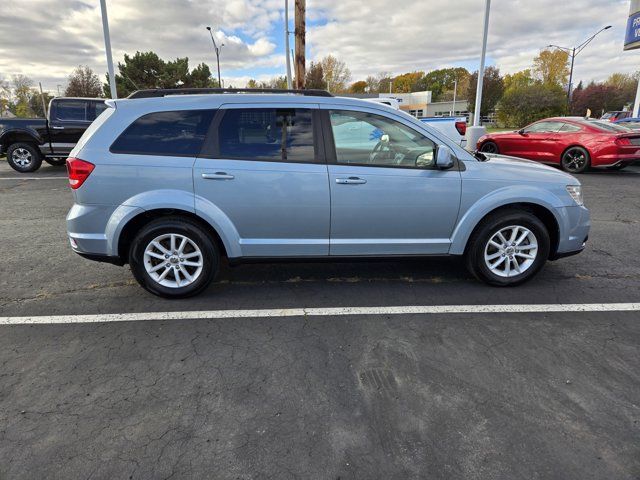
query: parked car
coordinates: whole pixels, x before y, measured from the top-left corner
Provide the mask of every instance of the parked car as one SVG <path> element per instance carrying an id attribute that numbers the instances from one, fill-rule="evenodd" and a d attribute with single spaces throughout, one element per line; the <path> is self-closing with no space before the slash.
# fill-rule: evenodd
<path id="1" fill-rule="evenodd" d="M 605 167 L 611 169 L 622 169 L 640 158 L 640 133 L 625 127 L 605 121 L 586 119 L 579 117 L 555 117 L 535 122 L 517 131 L 487 134 L 480 138 L 477 144 L 478 151 L 491 154 L 498 153 L 537 161 L 558 166 L 570 173 L 581 173 L 592 167 Z"/>
<path id="2" fill-rule="evenodd" d="M 84 132 L 98 115 L 106 109 L 103 99 L 85 98 L 57 97 L 50 101 L 47 118 L 43 119 L 4 118 L 0 119 L 0 154 L 6 153 L 9 165 L 15 170 L 22 173 L 36 171 L 41 165 L 43 160 L 53 165 L 64 165 L 67 156 Z"/>
<path id="3" fill-rule="evenodd" d="M 439 130 L 453 140 L 462 147 L 466 147 L 466 139 L 467 117 L 425 117 L 418 119 Z M 387 105 L 394 109 L 411 116 L 410 114 L 404 111 L 400 110 L 400 105 L 397 99 L 386 97 L 370 98 L 364 100 Z"/>
<path id="4" fill-rule="evenodd" d="M 613 122 L 614 124 L 623 126 L 631 129 L 636 131 L 640 130 L 640 117 L 629 117 Z"/>
<path id="5" fill-rule="evenodd" d="M 611 111 L 604 113 L 601 118 L 601 120 L 605 120 L 611 122 L 615 122 L 615 121 L 630 117 L 633 113 L 629 111 Z"/>
<path id="6" fill-rule="evenodd" d="M 580 183 L 574 177 L 540 164 L 498 156 L 477 158 L 431 126 L 383 105 L 316 92 L 257 94 L 206 94 L 208 89 L 140 91 L 123 100 L 107 100 L 108 109 L 86 130 L 67 162 L 74 203 L 66 218 L 71 249 L 87 258 L 121 265 L 128 263 L 137 281 L 148 291 L 165 297 L 183 297 L 201 292 L 216 276 L 223 255 L 233 264 L 261 259 L 326 259 L 441 255 L 464 256 L 471 274 L 495 286 L 517 285 L 532 278 L 547 261 L 578 253 L 584 248 L 590 229 L 589 211 L 583 205 Z"/>

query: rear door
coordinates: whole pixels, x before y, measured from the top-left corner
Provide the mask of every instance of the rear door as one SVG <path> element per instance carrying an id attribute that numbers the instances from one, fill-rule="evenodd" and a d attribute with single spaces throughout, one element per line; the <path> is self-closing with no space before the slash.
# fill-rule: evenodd
<path id="1" fill-rule="evenodd" d="M 461 177 L 458 169 L 440 170 L 435 168 L 434 163 L 438 146 L 437 141 L 405 124 L 398 118 L 391 118 L 363 108 L 345 110 L 323 110 L 331 195 L 331 255 L 386 255 L 443 254 L 449 251 L 450 239 L 458 214 L 461 190 Z"/>
<path id="2" fill-rule="evenodd" d="M 196 212 L 217 209 L 233 224 L 239 236 L 241 255 L 248 257 L 305 256 L 326 256 L 329 251 L 330 204 L 327 171 L 323 148 L 315 131 L 318 126 L 318 109 L 316 104 L 261 104 L 259 109 L 251 105 L 230 104 L 222 105 L 214 120 L 204 149 L 194 164 L 194 185 L 196 197 Z"/>
<path id="3" fill-rule="evenodd" d="M 94 103 L 88 100 L 62 99 L 53 101 L 54 103 L 49 121 L 50 137 L 51 147 L 54 154 L 67 155 L 73 148 L 95 117 L 95 108 Z"/>

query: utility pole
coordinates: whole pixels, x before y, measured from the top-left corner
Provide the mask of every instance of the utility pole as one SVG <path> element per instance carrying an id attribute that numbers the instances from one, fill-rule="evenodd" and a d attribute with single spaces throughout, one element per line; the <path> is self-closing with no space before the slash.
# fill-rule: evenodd
<path id="1" fill-rule="evenodd" d="M 285 39 L 285 50 L 286 62 L 287 84 L 287 88 L 292 90 L 292 80 L 291 65 L 289 55 L 289 49 L 290 51 L 289 42 L 289 31 L 288 0 L 285 0 L 285 13 L 284 17 L 285 21 L 284 31 Z"/>
<path id="2" fill-rule="evenodd" d="M 109 78 L 111 99 L 117 99 L 117 94 L 114 70 L 112 56 L 110 37 L 106 4 L 106 0 L 100 0 L 105 46 Z"/>
<path id="3" fill-rule="evenodd" d="M 305 66 L 306 62 L 305 55 L 305 22 L 306 0 L 295 0 L 295 67 L 296 89 L 305 89 Z"/>

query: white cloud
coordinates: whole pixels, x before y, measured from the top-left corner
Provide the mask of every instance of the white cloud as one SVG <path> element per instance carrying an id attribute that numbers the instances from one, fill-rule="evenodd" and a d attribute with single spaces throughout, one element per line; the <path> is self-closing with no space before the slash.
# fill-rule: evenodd
<path id="1" fill-rule="evenodd" d="M 316 59 L 330 53 L 346 61 L 353 73 L 354 80 L 382 71 L 402 72 L 460 65 L 475 69 L 478 62 L 482 26 L 483 0 L 308 0 L 307 42 L 309 59 Z M 107 0 L 115 62 L 122 61 L 124 53 L 153 50 L 166 59 L 188 56 L 192 66 L 204 61 L 213 67 L 216 59 L 205 26 L 212 25 L 218 41 L 225 42 L 221 58 L 222 76 L 237 86 L 251 77 L 263 79 L 284 73 L 284 56 L 280 47 L 283 0 Z M 572 46 L 606 24 L 614 27 L 598 36 L 576 60 L 575 74 L 578 80 L 604 79 L 613 71 L 631 72 L 640 69 L 640 52 L 621 52 L 628 6 L 628 0 L 494 0 L 492 4 L 488 56 L 505 74 L 529 67 L 537 52 L 549 43 Z M 68 74 L 79 64 L 89 65 L 102 76 L 106 70 L 99 4 L 98 0 L 0 0 L 0 77 L 23 72 L 53 91 L 57 84 L 65 84 Z"/>

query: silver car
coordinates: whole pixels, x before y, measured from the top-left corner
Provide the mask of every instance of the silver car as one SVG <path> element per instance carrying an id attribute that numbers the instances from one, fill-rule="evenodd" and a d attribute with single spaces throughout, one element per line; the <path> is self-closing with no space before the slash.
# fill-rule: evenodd
<path id="1" fill-rule="evenodd" d="M 580 183 L 573 176 L 529 161 L 498 156 L 475 156 L 427 125 L 382 104 L 332 96 L 322 91 L 253 93 L 218 90 L 154 90 L 136 92 L 127 99 L 106 101 L 108 107 L 87 130 L 66 162 L 75 203 L 67 216 L 68 235 L 73 250 L 84 257 L 123 265 L 128 263 L 137 281 L 151 293 L 167 297 L 184 297 L 203 291 L 216 275 L 223 255 L 233 262 L 269 259 L 450 255 L 464 256 L 471 274 L 492 285 L 505 286 L 520 284 L 533 277 L 547 261 L 578 253 L 585 247 L 590 227 L 589 212 L 583 205 Z"/>

